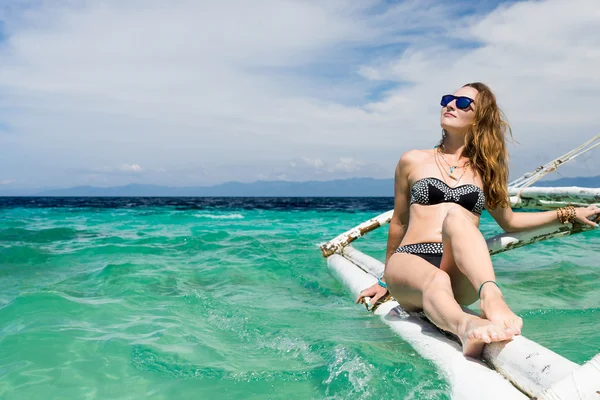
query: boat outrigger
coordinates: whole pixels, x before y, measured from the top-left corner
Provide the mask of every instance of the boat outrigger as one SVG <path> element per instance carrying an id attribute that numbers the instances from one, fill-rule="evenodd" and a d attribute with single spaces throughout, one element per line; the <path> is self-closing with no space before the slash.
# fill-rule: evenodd
<path id="1" fill-rule="evenodd" d="M 582 366 L 573 362 L 521 335 L 514 337 L 512 341 L 490 343 L 483 348 L 482 361 L 463 356 L 460 341 L 451 333 L 442 331 L 434 325 L 422 313 L 406 312 L 389 294 L 373 305 L 367 297 L 365 304 L 367 309 L 377 315 L 416 350 L 422 356 L 434 362 L 452 387 L 452 399 L 478 399 L 600 400 L 600 353 Z M 378 260 L 361 252 L 350 245 L 353 241 L 390 222 L 393 213 L 392 209 L 349 230 L 320 246 L 323 256 L 327 258 L 327 265 L 334 274 L 346 287 L 355 299 L 363 289 L 377 283 L 377 278 L 383 275 L 384 265 Z M 512 182 L 509 186 L 512 207 L 534 210 L 549 210 L 568 205 L 586 206 L 592 204 L 600 205 L 600 188 L 556 187 L 551 188 L 531 187 L 540 178 L 581 154 L 599 145 L 600 134 L 574 150 L 544 165 Z M 557 224 L 538 229 L 515 233 L 504 233 L 486 240 L 491 255 L 550 239 L 576 234 L 592 229 L 589 225 L 575 224 Z"/>

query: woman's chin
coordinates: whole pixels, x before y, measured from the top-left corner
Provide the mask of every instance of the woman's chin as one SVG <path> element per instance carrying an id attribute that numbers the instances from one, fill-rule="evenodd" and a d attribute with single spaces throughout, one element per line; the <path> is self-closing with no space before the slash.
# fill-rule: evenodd
<path id="1" fill-rule="evenodd" d="M 447 117 L 443 117 L 441 121 L 441 125 L 442 129 L 449 131 L 455 132 L 456 131 L 460 131 L 464 130 L 464 126 L 462 126 L 455 121 L 449 120 L 449 118 Z"/>

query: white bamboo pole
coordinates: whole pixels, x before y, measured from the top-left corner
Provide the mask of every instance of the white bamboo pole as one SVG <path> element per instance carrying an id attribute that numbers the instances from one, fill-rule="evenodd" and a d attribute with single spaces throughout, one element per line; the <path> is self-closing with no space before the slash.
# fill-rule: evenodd
<path id="1" fill-rule="evenodd" d="M 587 225 L 578 224 L 562 224 L 557 221 L 556 223 L 540 228 L 514 233 L 506 233 L 487 239 L 488 246 L 491 254 L 496 254 L 500 252 L 539 242 L 544 240 L 563 237 L 593 229 L 595 229 Z M 320 246 L 323 255 L 326 257 L 337 252 L 341 252 L 344 247 L 363 235 L 384 225 L 390 221 L 393 210 L 382 214 L 363 223 L 347 231 L 328 242 Z M 596 222 L 600 222 L 600 214 L 589 219 Z"/>
<path id="2" fill-rule="evenodd" d="M 484 347 L 482 358 L 498 372 L 529 396 L 543 399 L 543 393 L 549 393 L 547 399 L 558 400 L 576 400 L 592 398 L 587 396 L 594 394 L 593 387 L 580 382 L 586 381 L 600 382 L 600 354 L 583 368 L 544 347 L 522 336 L 516 336 L 511 342 L 492 343 Z M 374 311 L 375 315 L 385 315 L 384 321 L 396 332 L 412 345 L 420 354 L 436 363 L 445 373 L 456 392 L 454 398 L 463 398 L 462 388 L 456 380 L 464 371 L 460 361 L 448 354 L 441 356 L 439 347 L 450 339 L 426 320 L 417 317 L 418 313 L 408 313 L 401 308 L 396 301 L 390 299 L 375 307 L 367 301 L 367 308 Z M 362 290 L 376 283 L 375 276 L 381 276 L 384 266 L 381 262 L 347 245 L 343 250 L 341 255 L 335 255 L 328 258 L 328 265 L 348 288 L 355 298 Z M 416 333 L 407 324 L 417 324 L 422 331 L 428 325 L 427 334 L 423 335 L 420 331 Z M 494 385 L 495 380 L 481 375 L 483 386 Z M 459 357 L 463 355 L 459 347 L 453 347 Z M 441 342 L 433 344 L 428 340 L 432 337 Z M 402 316 L 400 323 L 396 317 L 398 313 Z M 492 398 L 488 394 L 480 398 Z"/>
<path id="3" fill-rule="evenodd" d="M 383 322 L 388 325 L 425 358 L 433 361 L 442 375 L 448 382 L 451 388 L 453 399 L 470 400 L 519 400 L 528 398 L 516 389 L 505 379 L 478 360 L 467 358 L 463 356 L 460 345 L 445 336 L 431 324 L 416 316 L 407 313 L 394 301 L 388 301 L 375 310 L 375 314 L 380 316 Z M 349 291 L 352 297 L 357 297 L 360 291 L 376 282 L 374 277 L 358 268 L 350 261 L 335 253 L 326 259 L 328 266 Z"/>
<path id="4" fill-rule="evenodd" d="M 598 378 L 600 375 L 600 353 L 580 368 L 574 371 L 562 380 L 556 383 L 537 397 L 540 400 L 569 400 L 574 392 L 578 393 L 580 400 L 596 400 L 600 399 L 600 382 Z"/>
<path id="5" fill-rule="evenodd" d="M 587 225 L 577 224 L 563 224 L 557 222 L 544 227 L 525 231 L 509 233 L 505 233 L 486 239 L 486 242 L 491 255 L 525 246 L 546 240 L 551 239 L 559 238 L 591 230 L 596 229 Z M 594 217 L 589 219 L 596 222 L 600 221 L 600 215 Z"/>
<path id="6" fill-rule="evenodd" d="M 527 173 L 510 183 L 509 185 L 518 188 L 524 188 L 530 186 L 535 182 L 547 174 L 555 170 L 562 165 L 570 161 L 580 155 L 600 145 L 600 143 L 592 144 L 600 138 L 600 134 L 598 134 L 578 147 L 546 164 L 539 167 L 535 170 Z"/>
<path id="7" fill-rule="evenodd" d="M 525 208 L 539 210 L 548 210 L 569 205 L 577 206 L 600 205 L 600 188 L 568 187 L 531 187 L 520 189 L 513 187 L 508 187 L 512 208 Z"/>
<path id="8" fill-rule="evenodd" d="M 393 209 L 366 221 L 351 229 L 341 234 L 324 244 L 320 246 L 323 256 L 327 257 L 341 250 L 345 246 L 369 232 L 389 223 L 393 214 Z"/>

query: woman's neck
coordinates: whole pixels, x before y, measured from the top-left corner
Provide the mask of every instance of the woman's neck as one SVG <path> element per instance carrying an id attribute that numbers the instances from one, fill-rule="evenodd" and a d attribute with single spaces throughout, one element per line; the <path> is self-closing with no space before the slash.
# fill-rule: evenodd
<path id="1" fill-rule="evenodd" d="M 442 142 L 442 149 L 445 154 L 452 155 L 456 160 L 460 159 L 462 154 L 465 147 L 463 135 L 452 134 L 446 131 L 446 134 Z"/>

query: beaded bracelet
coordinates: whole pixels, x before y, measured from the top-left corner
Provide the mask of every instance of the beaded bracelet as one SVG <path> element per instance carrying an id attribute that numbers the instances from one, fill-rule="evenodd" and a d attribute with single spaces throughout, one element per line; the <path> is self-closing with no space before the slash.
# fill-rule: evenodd
<path id="1" fill-rule="evenodd" d="M 567 222 L 565 216 L 566 218 L 566 208 L 558 208 L 557 211 L 557 215 L 558 219 L 561 223 L 566 224 Z"/>
<path id="2" fill-rule="evenodd" d="M 576 222 L 575 221 L 576 217 L 576 211 L 574 207 L 572 206 L 565 206 L 567 207 L 562 207 L 557 209 L 557 213 L 558 219 L 563 224 Z"/>
<path id="3" fill-rule="evenodd" d="M 571 223 L 575 221 L 576 213 L 574 207 L 570 206 L 568 208 L 568 212 L 567 221 Z"/>
<path id="4" fill-rule="evenodd" d="M 569 206 L 565 207 L 564 207 L 557 209 L 557 215 L 560 222 L 564 224 L 568 223 L 571 218 L 571 210 Z"/>

